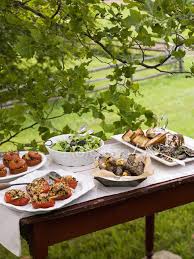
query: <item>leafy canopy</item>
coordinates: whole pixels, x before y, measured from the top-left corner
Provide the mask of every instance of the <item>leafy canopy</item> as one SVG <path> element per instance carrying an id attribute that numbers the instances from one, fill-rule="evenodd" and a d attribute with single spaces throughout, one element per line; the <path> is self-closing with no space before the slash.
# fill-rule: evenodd
<path id="1" fill-rule="evenodd" d="M 4 105 L 11 102 L 11 108 L 2 106 L 0 110 L 0 147 L 9 142 L 14 143 L 18 149 L 25 148 L 23 144 L 15 142 L 15 138 L 22 132 L 33 127 L 37 127 L 40 137 L 40 144 L 51 136 L 71 131 L 68 125 L 63 125 L 60 130 L 55 127 L 56 119 L 72 114 L 77 113 L 80 117 L 87 113 L 100 120 L 101 131 L 96 134 L 105 138 L 104 132 L 121 132 L 129 128 L 134 129 L 142 124 L 151 125 L 154 120 L 153 112 L 136 103 L 135 98 L 139 88 L 137 83 L 133 83 L 131 79 L 138 66 L 164 71 L 160 67 L 172 57 L 179 59 L 184 57 L 186 53 L 184 47 L 191 48 L 194 42 L 194 8 L 192 1 L 180 0 L 144 0 L 138 1 L 124 0 L 122 4 L 113 3 L 109 4 L 99 0 L 22 0 L 18 1 L 10 0 L 0 0 L 0 103 Z M 88 83 L 89 75 L 89 65 L 94 58 L 116 65 L 108 77 L 111 83 L 109 89 L 98 93 L 91 93 L 95 86 Z M 152 64 L 145 62 L 144 46 L 154 47 L 159 40 L 166 42 L 168 51 L 159 59 L 158 63 Z M 138 47 L 141 54 L 140 58 L 130 50 L 134 46 Z M 108 124 L 106 119 L 111 114 L 116 114 L 115 120 Z M 33 139 L 29 146 L 36 147 L 38 141 Z M 185 72 L 189 74 L 194 74 L 194 65 L 190 70 Z M 101 59 L 97 56 L 98 50 L 103 53 Z"/>

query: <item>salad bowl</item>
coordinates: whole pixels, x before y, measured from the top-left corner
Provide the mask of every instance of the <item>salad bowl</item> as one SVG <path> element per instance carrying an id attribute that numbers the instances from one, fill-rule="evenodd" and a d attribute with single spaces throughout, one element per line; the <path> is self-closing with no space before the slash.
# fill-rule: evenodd
<path id="1" fill-rule="evenodd" d="M 92 164 L 99 155 L 100 151 L 104 144 L 103 140 L 97 137 L 89 135 L 85 135 L 65 134 L 64 135 L 60 135 L 53 137 L 46 141 L 45 145 L 53 161 L 59 164 L 66 166 L 83 166 L 87 165 Z M 57 146 L 58 147 L 61 142 L 65 148 L 58 148 L 62 150 L 57 150 Z M 83 137 L 86 144 L 84 148 L 83 142 Z M 74 140 L 75 135 L 77 140 L 79 141 L 75 141 Z M 72 140 L 74 142 L 72 146 L 71 144 Z M 79 140 L 79 136 L 80 138 L 82 140 Z M 76 151 L 78 150 L 83 150 L 81 151 Z"/>

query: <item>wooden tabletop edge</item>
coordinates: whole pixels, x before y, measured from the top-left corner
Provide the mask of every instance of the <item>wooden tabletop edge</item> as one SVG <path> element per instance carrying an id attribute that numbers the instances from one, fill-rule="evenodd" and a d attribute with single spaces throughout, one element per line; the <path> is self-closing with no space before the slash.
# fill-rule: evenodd
<path id="1" fill-rule="evenodd" d="M 90 210 L 100 207 L 118 203 L 128 199 L 141 197 L 141 196 L 152 193 L 166 190 L 168 189 L 177 187 L 177 186 L 185 184 L 194 183 L 194 171 L 193 174 L 188 176 L 181 177 L 159 183 L 153 184 L 146 187 L 144 187 L 137 189 L 117 194 L 102 197 L 84 202 L 59 209 L 48 213 L 40 214 L 20 219 L 20 224 L 21 226 L 27 224 L 33 224 L 39 222 L 52 220 L 54 218 L 60 218 L 64 217 Z"/>

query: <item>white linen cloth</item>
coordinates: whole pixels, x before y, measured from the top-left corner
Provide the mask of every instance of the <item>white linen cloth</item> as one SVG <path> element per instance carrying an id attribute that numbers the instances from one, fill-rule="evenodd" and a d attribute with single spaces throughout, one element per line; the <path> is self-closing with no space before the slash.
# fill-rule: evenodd
<path id="1" fill-rule="evenodd" d="M 95 188 L 86 194 L 70 204 L 74 204 L 106 196 L 128 191 L 148 186 L 154 184 L 185 176 L 194 174 L 194 162 L 190 162 L 184 167 L 180 165 L 172 167 L 165 166 L 156 161 L 152 160 L 154 168 L 154 174 L 135 187 L 106 187 L 101 184 L 95 180 Z M 19 220 L 25 217 L 33 215 L 29 213 L 21 213 L 10 209 L 0 204 L 0 243 L 10 251 L 17 256 L 21 256 L 21 244 L 19 224 Z M 79 172 L 79 174 L 91 174 L 92 171 L 91 166 L 93 165 L 81 167 L 67 167 L 58 165 L 51 161 L 48 156 L 48 160 L 45 166 L 40 169 L 45 169 L 52 170 L 63 169 L 66 171 L 73 172 L 85 169 L 89 171 Z M 107 152 L 119 155 L 118 154 L 122 152 L 127 153 L 132 151 L 128 147 L 119 143 L 115 144 L 108 144 L 103 147 L 102 152 L 103 153 Z M 190 146 L 194 146 L 194 140 L 188 138 Z M 39 175 L 39 171 L 35 172 L 32 173 Z M 76 172 L 75 175 L 76 178 Z"/>

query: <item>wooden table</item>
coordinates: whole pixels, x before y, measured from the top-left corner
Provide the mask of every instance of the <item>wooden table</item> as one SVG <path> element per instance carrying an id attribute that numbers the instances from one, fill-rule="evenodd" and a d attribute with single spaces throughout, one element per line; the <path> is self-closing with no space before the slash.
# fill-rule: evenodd
<path id="1" fill-rule="evenodd" d="M 154 213 L 162 211 L 194 201 L 194 175 L 184 177 L 143 188 L 136 190 L 109 196 L 70 206 L 70 207 L 61 209 L 48 214 L 38 215 L 22 219 L 20 222 L 21 235 L 28 241 L 31 253 L 34 259 L 43 259 L 47 257 L 48 253 L 48 247 L 56 243 L 106 228 L 142 217 L 146 217 L 145 245 L 146 249 L 146 255 L 148 259 L 152 258 L 153 252 L 154 230 Z"/>

